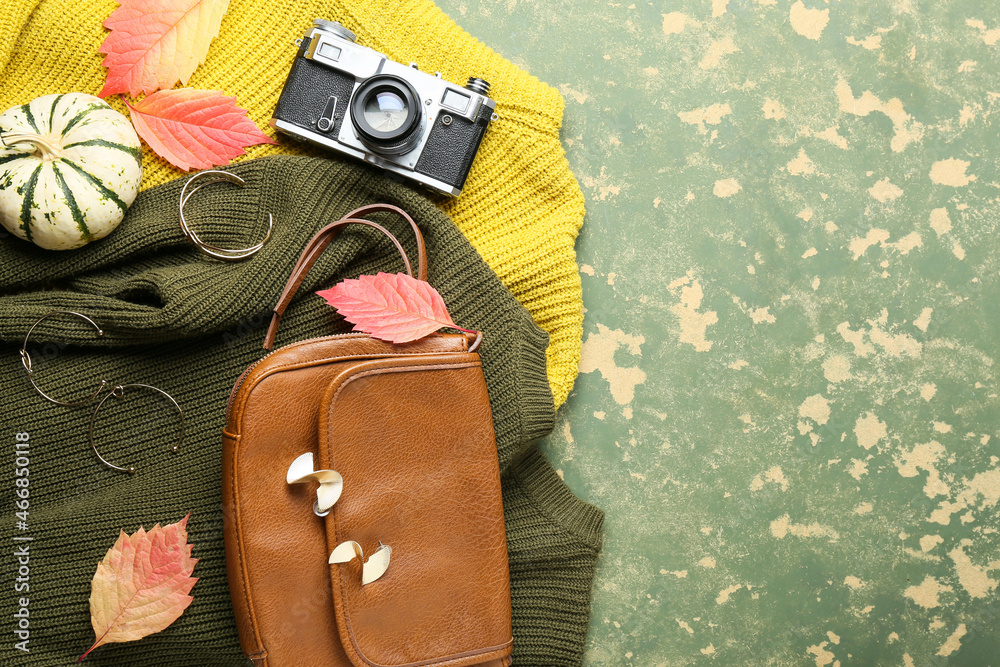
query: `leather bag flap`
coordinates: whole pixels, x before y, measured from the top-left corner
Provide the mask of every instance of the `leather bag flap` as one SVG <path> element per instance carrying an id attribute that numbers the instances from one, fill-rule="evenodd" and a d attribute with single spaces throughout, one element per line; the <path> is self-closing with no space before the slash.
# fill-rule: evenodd
<path id="1" fill-rule="evenodd" d="M 389 566 L 378 580 L 363 585 L 361 559 L 329 565 L 338 630 L 344 650 L 356 667 L 397 667 L 421 665 L 474 665 L 509 657 L 512 643 L 508 562 L 496 446 L 488 396 L 477 353 L 386 359 L 354 364 L 331 381 L 321 403 L 318 435 L 320 463 L 344 476 L 343 494 L 325 520 L 329 551 L 349 539 L 361 544 L 366 560 L 383 544 L 392 548 Z"/>

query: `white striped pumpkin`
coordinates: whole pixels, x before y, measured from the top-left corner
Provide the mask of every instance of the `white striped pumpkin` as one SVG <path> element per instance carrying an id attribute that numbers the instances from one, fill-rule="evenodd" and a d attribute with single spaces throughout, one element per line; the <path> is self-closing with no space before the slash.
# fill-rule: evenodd
<path id="1" fill-rule="evenodd" d="M 137 194 L 141 177 L 141 151 L 139 139 L 130 121 L 99 98 L 82 92 L 41 96 L 27 104 L 10 108 L 0 115 L 0 221 L 8 231 L 45 249 L 62 250 L 77 248 L 107 235 L 120 223 Z"/>

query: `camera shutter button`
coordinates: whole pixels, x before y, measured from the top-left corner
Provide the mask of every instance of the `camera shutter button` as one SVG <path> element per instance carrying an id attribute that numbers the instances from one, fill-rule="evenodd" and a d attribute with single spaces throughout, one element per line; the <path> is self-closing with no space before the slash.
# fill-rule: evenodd
<path id="1" fill-rule="evenodd" d="M 484 96 L 488 96 L 490 85 L 486 80 L 478 77 L 469 77 L 469 78 L 465 87 L 470 90 Z"/>

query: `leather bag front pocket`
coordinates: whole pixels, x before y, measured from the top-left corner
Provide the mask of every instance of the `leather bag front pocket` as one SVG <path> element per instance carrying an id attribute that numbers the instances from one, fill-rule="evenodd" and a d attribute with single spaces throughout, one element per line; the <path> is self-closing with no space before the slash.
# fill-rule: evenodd
<path id="1" fill-rule="evenodd" d="M 329 383 L 319 412 L 319 457 L 323 467 L 338 471 L 344 478 L 343 493 L 326 520 L 327 546 L 331 550 L 346 540 L 358 541 L 367 557 L 383 545 L 391 546 L 391 561 L 384 575 L 372 583 L 362 584 L 360 559 L 329 566 L 338 627 L 345 652 L 356 666 L 473 665 L 509 656 L 511 647 L 509 571 L 496 446 L 488 396 L 478 356 L 453 354 L 451 358 L 381 359 L 351 365 Z"/>

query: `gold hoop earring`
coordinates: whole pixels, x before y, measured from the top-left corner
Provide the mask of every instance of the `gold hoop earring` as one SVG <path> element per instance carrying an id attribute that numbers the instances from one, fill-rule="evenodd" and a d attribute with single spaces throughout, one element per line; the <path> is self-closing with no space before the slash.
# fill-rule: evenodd
<path id="1" fill-rule="evenodd" d="M 95 399 L 108 384 L 107 380 L 102 379 L 99 386 L 93 393 L 83 400 L 75 402 L 66 402 L 55 399 L 46 394 L 35 384 L 32 360 L 27 350 L 28 341 L 35 327 L 44 320 L 59 314 L 69 314 L 82 319 L 94 327 L 98 337 L 103 336 L 103 331 L 92 319 L 75 311 L 57 310 L 49 313 L 36 320 L 29 329 L 20 352 L 22 363 L 28 375 L 29 381 L 38 394 L 50 402 L 65 407 L 77 407 L 82 406 Z"/>
<path id="2" fill-rule="evenodd" d="M 46 314 L 34 322 L 27 332 L 24 343 L 20 351 L 21 360 L 33 388 L 45 399 L 54 404 L 67 407 L 79 407 L 87 404 L 97 398 L 110 383 L 106 380 L 102 379 L 98 388 L 88 397 L 80 401 L 66 402 L 55 399 L 43 392 L 34 382 L 34 369 L 31 357 L 27 350 L 28 342 L 36 326 L 46 319 L 59 314 L 68 314 L 82 319 L 94 327 L 98 337 L 103 336 L 103 330 L 90 318 L 78 312 L 66 310 L 57 310 Z M 108 461 L 98 452 L 94 438 L 94 426 L 98 412 L 109 397 L 122 398 L 126 388 L 140 388 L 155 391 L 166 397 L 178 411 L 181 420 L 179 437 L 171 449 L 174 453 L 178 452 L 184 436 L 184 413 L 175 399 L 165 391 L 150 385 L 134 383 L 132 384 L 117 384 L 97 402 L 91 417 L 88 436 L 93 451 L 102 464 L 114 470 L 133 474 L 136 470 L 134 466 L 124 467 L 118 466 Z"/>
<path id="3" fill-rule="evenodd" d="M 98 413 L 105 402 L 111 397 L 120 398 L 124 396 L 126 388 L 139 388 L 151 390 L 160 393 L 172 403 L 179 413 L 181 421 L 179 436 L 176 443 L 171 448 L 171 452 L 178 453 L 184 436 L 184 413 L 174 398 L 166 392 L 150 385 L 134 383 L 117 385 L 106 395 L 96 405 L 91 417 L 89 429 L 89 441 L 94 453 L 102 464 L 114 470 L 130 474 L 134 474 L 136 470 L 135 466 L 122 467 L 114 464 L 105 459 L 98 451 L 94 438 L 94 426 Z"/>
<path id="4" fill-rule="evenodd" d="M 220 247 L 206 243 L 191 229 L 184 216 L 184 208 L 189 199 L 199 190 L 208 185 L 219 182 L 229 182 L 241 187 L 245 187 L 245 180 L 229 172 L 218 170 L 207 170 L 196 174 L 187 180 L 181 191 L 179 207 L 179 219 L 182 230 L 186 238 L 202 252 L 210 256 L 226 261 L 239 261 L 250 257 L 257 253 L 270 238 L 273 230 L 273 215 L 269 212 L 268 229 L 264 239 L 255 245 L 245 248 L 233 249 Z M 188 188 L 196 181 L 206 176 L 211 177 L 207 181 L 200 183 L 188 192 Z"/>

